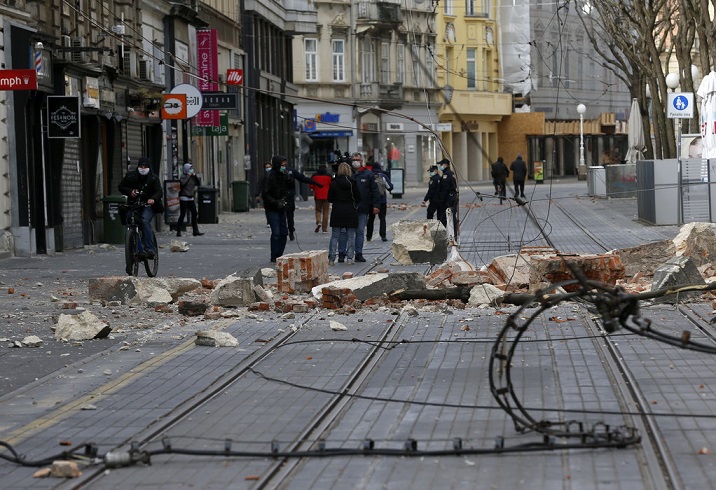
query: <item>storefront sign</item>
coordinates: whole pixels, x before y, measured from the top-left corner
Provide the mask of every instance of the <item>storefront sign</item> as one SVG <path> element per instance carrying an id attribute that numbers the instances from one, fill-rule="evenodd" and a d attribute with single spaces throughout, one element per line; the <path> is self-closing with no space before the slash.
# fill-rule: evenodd
<path id="1" fill-rule="evenodd" d="M 0 70 L 0 90 L 37 90 L 37 72 L 33 69 L 15 69 L 13 70 Z"/>
<path id="2" fill-rule="evenodd" d="M 161 119 L 187 119 L 187 109 L 186 100 L 187 96 L 184 94 L 163 94 L 162 98 Z"/>
<path id="3" fill-rule="evenodd" d="M 200 91 L 195 86 L 188 84 L 180 84 L 171 89 L 170 94 L 184 94 L 186 97 L 186 114 L 187 118 L 191 118 L 195 116 L 200 112 L 203 101 L 203 97 Z"/>
<path id="4" fill-rule="evenodd" d="M 243 85 L 243 69 L 227 69 L 226 76 L 226 85 Z"/>
<path id="5" fill-rule="evenodd" d="M 197 46 L 197 61 L 200 80 L 197 86 L 201 92 L 215 92 L 219 90 L 218 79 L 218 44 L 217 31 L 214 29 L 207 29 L 203 30 L 197 30 L 196 34 Z M 197 116 L 195 123 L 201 126 L 219 126 L 219 114 L 213 111 L 201 110 Z"/>
<path id="6" fill-rule="evenodd" d="M 73 96 L 47 96 L 48 126 L 48 138 L 80 138 L 81 134 L 80 127 L 80 98 Z"/>
<path id="7" fill-rule="evenodd" d="M 238 97 L 236 93 L 212 92 L 206 92 L 202 94 L 203 98 L 202 110 L 233 110 L 238 108 Z"/>
<path id="8" fill-rule="evenodd" d="M 202 126 L 192 125 L 192 136 L 228 136 L 228 115 L 223 113 L 220 117 L 220 121 L 219 125 L 215 126 Z"/>
<path id="9" fill-rule="evenodd" d="M 86 108 L 99 108 L 100 105 L 99 100 L 99 79 L 94 77 L 85 77 L 85 88 L 83 96 L 83 106 Z"/>

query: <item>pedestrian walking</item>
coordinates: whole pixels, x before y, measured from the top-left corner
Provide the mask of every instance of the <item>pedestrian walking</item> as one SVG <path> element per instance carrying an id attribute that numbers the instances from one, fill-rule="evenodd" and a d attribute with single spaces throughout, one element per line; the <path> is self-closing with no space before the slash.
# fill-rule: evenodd
<path id="1" fill-rule="evenodd" d="M 290 183 L 286 171 L 287 158 L 282 156 L 274 156 L 271 161 L 272 169 L 263 179 L 261 194 L 271 230 L 270 247 L 270 258 L 271 262 L 275 262 L 277 258 L 283 255 L 287 241 L 287 237 L 289 232 L 287 222 L 286 209 L 289 197 L 290 199 L 289 190 Z"/>
<path id="2" fill-rule="evenodd" d="M 316 226 L 313 232 L 318 233 L 322 229 L 323 233 L 328 234 L 328 227 L 330 208 L 331 204 L 328 200 L 328 196 L 329 188 L 332 182 L 332 177 L 328 174 L 326 164 L 320 164 L 316 172 L 311 177 L 312 180 L 321 184 L 320 187 L 311 183 L 310 187 L 314 193 L 315 209 L 315 216 Z"/>
<path id="3" fill-rule="evenodd" d="M 289 234 L 289 238 L 292 242 L 295 238 L 295 227 L 294 216 L 296 207 L 295 203 L 296 193 L 296 186 L 295 181 L 297 181 L 321 188 L 323 186 L 318 182 L 313 180 L 297 170 L 287 166 L 287 161 L 283 166 L 285 170 L 284 171 L 289 181 L 289 196 L 287 200 L 287 204 L 285 210 Z"/>
<path id="4" fill-rule="evenodd" d="M 387 206 L 387 196 L 388 192 L 393 190 L 393 185 L 388 175 L 379 163 L 374 162 L 372 168 L 380 199 L 379 211 L 378 215 L 379 223 L 379 231 L 382 241 L 387 241 L 387 226 L 386 222 Z M 366 227 L 366 237 L 367 241 L 371 241 L 373 235 L 374 223 L 376 215 L 371 213 L 369 215 Z"/>
<path id="5" fill-rule="evenodd" d="M 513 183 L 514 187 L 515 197 L 525 197 L 524 191 L 524 187 L 525 181 L 527 174 L 527 168 L 526 164 L 522 158 L 522 154 L 518 154 L 515 161 L 512 162 L 510 168 L 513 173 Z"/>
<path id="6" fill-rule="evenodd" d="M 422 204 L 429 202 L 427 209 L 427 219 L 433 219 L 437 213 L 437 219 L 442 222 L 445 227 L 446 225 L 446 221 L 445 210 L 446 206 L 445 199 L 446 195 L 441 194 L 440 182 L 441 178 L 437 165 L 433 165 L 428 168 L 429 177 L 428 190 L 423 200 Z"/>
<path id="7" fill-rule="evenodd" d="M 153 259 L 156 252 L 154 245 L 155 239 L 151 224 L 155 214 L 163 212 L 164 208 L 161 200 L 163 195 L 162 188 L 159 178 L 150 168 L 151 160 L 146 157 L 140 157 L 137 164 L 137 169 L 127 173 L 118 186 L 119 191 L 128 198 L 128 203 L 145 203 L 149 205 L 142 208 L 140 226 L 142 234 L 142 241 L 144 256 L 148 259 Z"/>
<path id="8" fill-rule="evenodd" d="M 364 166 L 363 161 L 363 157 L 361 153 L 357 152 L 351 155 L 351 163 L 355 173 L 354 177 L 360 194 L 360 200 L 358 206 L 358 223 L 355 235 L 355 262 L 367 262 L 363 255 L 363 247 L 365 239 L 365 230 L 368 220 L 369 214 L 378 214 L 380 211 L 380 197 L 373 173 Z"/>
<path id="9" fill-rule="evenodd" d="M 495 195 L 499 196 L 500 205 L 506 197 L 506 182 L 509 175 L 509 171 L 502 157 L 498 157 L 497 161 L 492 164 L 491 169 L 491 174 L 493 178 L 493 184 L 495 188 Z"/>
<path id="10" fill-rule="evenodd" d="M 346 163 L 339 163 L 336 176 L 330 185 L 328 193 L 328 200 L 332 206 L 330 214 L 330 225 L 332 229 L 328 253 L 329 265 L 334 265 L 339 246 L 339 242 L 342 234 L 346 236 L 346 249 L 342 256 L 347 263 L 352 263 L 356 257 L 354 244 L 356 231 L 359 221 L 358 206 L 360 199 L 359 189 L 352 175 L 351 167 Z"/>
<path id="11" fill-rule="evenodd" d="M 441 186 L 440 192 L 445 198 L 445 207 L 452 210 L 454 233 L 457 234 L 458 230 L 457 202 L 458 196 L 457 180 L 450 167 L 450 163 L 448 159 L 444 159 L 436 163 L 442 174 L 440 182 Z M 444 223 L 446 227 L 447 219 Z"/>
<path id="12" fill-rule="evenodd" d="M 263 208 L 261 195 L 263 187 L 263 183 L 265 179 L 268 174 L 272 169 L 272 165 L 270 161 L 265 163 L 264 164 L 264 174 L 259 182 L 258 191 L 255 196 L 255 200 L 257 204 L 261 204 Z M 266 219 L 266 226 L 270 228 L 270 225 L 268 217 L 268 213 L 264 206 L 264 210 Z"/>
<path id="13" fill-rule="evenodd" d="M 179 194 L 180 206 L 180 213 L 177 224 L 177 231 L 176 236 L 181 237 L 181 230 L 184 223 L 185 216 L 191 220 L 191 224 L 193 231 L 193 236 L 200 236 L 205 234 L 199 231 L 197 220 L 197 210 L 194 195 L 196 190 L 200 185 L 200 179 L 196 175 L 192 163 L 185 163 L 183 166 L 183 174 L 180 180 L 180 190 Z"/>

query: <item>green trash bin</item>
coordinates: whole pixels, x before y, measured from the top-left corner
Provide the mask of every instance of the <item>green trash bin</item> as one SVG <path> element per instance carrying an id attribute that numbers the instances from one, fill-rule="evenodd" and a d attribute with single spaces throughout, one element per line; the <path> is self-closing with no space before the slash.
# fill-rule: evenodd
<path id="1" fill-rule="evenodd" d="M 107 196 L 102 199 L 104 212 L 104 242 L 112 244 L 124 244 L 125 228 L 121 221 L 119 209 L 119 205 L 127 202 L 126 196 L 122 195 Z"/>
<path id="2" fill-rule="evenodd" d="M 249 182 L 243 181 L 235 181 L 231 183 L 233 199 L 232 212 L 248 212 L 250 208 L 249 197 Z"/>

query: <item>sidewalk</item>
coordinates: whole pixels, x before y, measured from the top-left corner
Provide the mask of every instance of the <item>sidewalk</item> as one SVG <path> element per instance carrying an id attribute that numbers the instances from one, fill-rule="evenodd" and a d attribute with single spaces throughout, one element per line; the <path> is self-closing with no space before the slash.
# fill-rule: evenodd
<path id="1" fill-rule="evenodd" d="M 716 386 L 708 355 L 682 350 L 621 332 L 606 337 L 583 303 L 562 303 L 537 315 L 515 350 L 509 382 L 525 408 L 539 420 L 574 420 L 599 432 L 609 432 L 603 425 L 636 427 L 643 441 L 620 448 L 561 447 L 569 438 L 557 437 L 547 442 L 540 434 L 517 432 L 511 419 L 493 397 L 495 342 L 512 312 L 521 326 L 537 309 L 465 308 L 456 301 L 414 301 L 416 316 L 400 302 L 361 307 L 355 315 L 339 315 L 322 309 L 287 317 L 277 312 L 251 313 L 205 325 L 174 323 L 142 344 L 122 351 L 120 337 L 101 351 L 0 398 L 0 439 L 13 445 L 29 459 L 42 458 L 85 442 L 96 443 L 99 451 L 124 450 L 135 440 L 142 450 L 186 449 L 195 454 L 154 454 L 150 464 L 107 470 L 101 465 L 85 468 L 83 477 L 74 480 L 32 479 L 33 469 L 0 461 L 7 488 L 176 488 L 450 488 L 710 488 L 716 419 L 710 414 Z M 490 198 L 491 185 L 477 184 L 461 188 L 461 255 L 477 266 L 524 245 L 552 245 L 564 252 L 588 253 L 674 237 L 675 227 L 648 227 L 634 220 L 636 200 L 594 200 L 587 197 L 585 182 L 571 181 L 526 189 L 534 219 L 513 202 L 502 205 Z M 186 255 L 164 253 L 159 272 L 223 278 L 238 267 L 268 264 L 267 235 L 260 211 L 243 215 L 221 216 L 219 225 L 207 225 Z M 122 251 L 114 250 L 44 259 L 36 274 L 26 272 L 35 259 L 18 261 L 3 273 L 32 276 L 27 283 L 63 281 L 70 274 L 78 291 L 87 277 L 111 272 Z M 678 336 L 688 320 L 693 337 L 707 343 L 712 334 L 710 302 L 678 306 L 645 306 L 643 315 Z M 239 348 L 195 347 L 192 332 L 201 328 L 222 328 L 240 341 Z M 391 261 L 389 243 L 369 242 L 365 254 L 376 261 L 354 269 L 362 274 L 379 265 L 392 271 L 406 269 Z M 388 220 L 424 218 L 421 189 L 409 189 L 401 203 L 409 204 L 406 210 L 389 209 Z M 295 248 L 322 247 L 323 235 L 299 230 Z M 302 230 L 312 229 L 313 213 L 304 202 L 297 213 Z M 345 324 L 346 331 L 331 330 L 331 320 Z M 469 205 L 476 190 L 487 196 Z M 245 456 L 225 458 L 227 449 Z M 429 265 L 408 267 L 428 272 Z M 291 451 L 308 451 L 300 458 Z"/>

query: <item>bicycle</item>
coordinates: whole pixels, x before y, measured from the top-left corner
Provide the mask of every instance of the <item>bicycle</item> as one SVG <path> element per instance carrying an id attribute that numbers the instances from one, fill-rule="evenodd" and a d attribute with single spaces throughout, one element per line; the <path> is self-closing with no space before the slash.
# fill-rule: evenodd
<path id="1" fill-rule="evenodd" d="M 149 205 L 145 203 L 134 203 L 130 204 L 119 204 L 120 211 L 126 212 L 125 255 L 126 271 L 129 276 L 138 276 L 139 264 L 141 260 L 144 264 L 148 278 L 157 276 L 159 261 L 159 254 L 157 245 L 156 236 L 153 237 L 154 243 L 154 257 L 151 259 L 147 258 L 143 250 L 142 243 L 142 234 L 140 225 L 141 221 L 141 210 Z"/>

